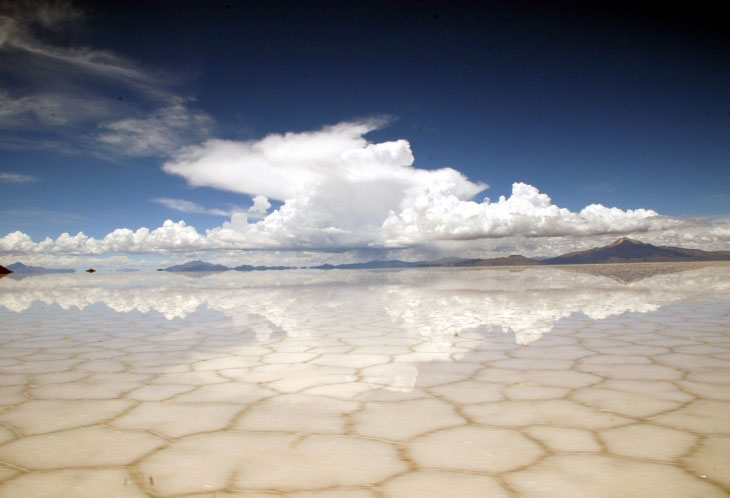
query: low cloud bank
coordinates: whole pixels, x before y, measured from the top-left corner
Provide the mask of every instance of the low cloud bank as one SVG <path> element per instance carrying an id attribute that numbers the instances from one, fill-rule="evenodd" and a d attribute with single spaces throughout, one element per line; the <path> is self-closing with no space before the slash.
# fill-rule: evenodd
<path id="1" fill-rule="evenodd" d="M 162 167 L 167 173 L 183 176 L 191 186 L 206 186 L 251 196 L 251 215 L 263 216 L 271 206 L 270 199 L 282 202 L 279 207 L 257 220 L 242 212 L 235 212 L 220 226 L 201 233 L 183 221 L 166 221 L 160 228 L 117 229 L 98 240 L 81 233 L 35 242 L 23 232 L 13 232 L 0 239 L 0 253 L 104 254 L 109 253 L 154 253 L 246 249 L 311 250 L 334 251 L 362 248 L 407 248 L 441 242 L 510 237 L 594 236 L 604 234 L 624 234 L 680 227 L 682 222 L 646 209 L 625 210 L 592 204 L 576 212 L 554 205 L 548 195 L 525 183 L 514 183 L 510 197 L 502 196 L 496 201 L 474 199 L 487 185 L 474 182 L 453 168 L 426 170 L 413 167 L 414 157 L 407 139 L 371 144 L 364 135 L 384 125 L 383 118 L 341 123 L 312 132 L 272 134 L 259 140 L 243 141 L 209 140 L 200 145 L 183 148 Z M 184 206 L 191 212 L 205 210 L 191 203 Z"/>
<path id="2" fill-rule="evenodd" d="M 486 199 L 481 203 L 461 199 L 449 192 L 428 190 L 420 193 L 399 213 L 391 211 L 383 224 L 387 245 L 414 245 L 429 241 L 446 240 L 464 240 L 518 236 L 531 237 L 586 236 L 605 234 L 621 234 L 661 229 L 675 226 L 680 222 L 671 218 L 659 216 L 655 211 L 646 209 L 624 210 L 592 204 L 576 212 L 554 205 L 550 197 L 531 185 L 517 182 L 513 184 L 511 197 L 501 196 L 496 203 Z"/>

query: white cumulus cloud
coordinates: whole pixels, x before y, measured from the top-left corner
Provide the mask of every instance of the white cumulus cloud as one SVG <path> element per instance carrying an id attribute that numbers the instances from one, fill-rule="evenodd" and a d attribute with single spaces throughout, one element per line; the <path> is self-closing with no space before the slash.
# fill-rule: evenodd
<path id="1" fill-rule="evenodd" d="M 447 169 L 432 172 L 412 168 L 414 158 L 407 140 L 400 140 L 375 144 L 368 142 L 363 136 L 385 124 L 383 118 L 340 123 L 314 132 L 271 134 L 259 140 L 239 141 L 212 139 L 198 145 L 184 148 L 163 166 L 164 171 L 184 177 L 191 186 L 204 186 L 253 195 L 261 195 L 281 201 L 305 197 L 314 191 L 343 184 L 356 184 L 365 188 L 370 182 L 380 185 L 393 184 L 401 190 L 429 184 L 437 175 L 454 183 L 461 195 L 471 196 L 482 190 L 485 186 L 472 183 L 455 170 Z"/>
<path id="2" fill-rule="evenodd" d="M 472 181 L 454 168 L 427 170 L 414 167 L 414 157 L 407 139 L 372 144 L 364 135 L 384 124 L 382 118 L 339 123 L 313 132 L 275 134 L 249 141 L 209 140 L 200 145 L 185 147 L 163 166 L 166 172 L 182 176 L 193 186 L 204 186 L 246 194 L 253 198 L 248 212 L 232 212 L 230 220 L 202 233 L 182 222 L 167 221 L 157 229 L 117 229 L 99 240 L 80 233 L 34 243 L 25 233 L 14 232 L 0 239 L 0 252 L 99 254 L 112 252 L 149 253 L 249 249 L 341 251 L 351 249 L 405 248 L 472 240 L 516 237 L 521 238 L 569 236 L 588 237 L 606 234 L 624 234 L 682 228 L 682 222 L 647 209 L 625 210 L 593 204 L 577 212 L 555 205 L 548 195 L 528 184 L 514 183 L 510 197 L 501 196 L 497 201 L 473 199 L 488 186 Z M 179 211 L 219 214 L 191 202 L 177 199 L 157 199 L 161 203 Z M 281 202 L 277 209 L 271 210 L 270 198 Z M 712 237 L 723 237 L 724 231 L 720 230 Z"/>
<path id="3" fill-rule="evenodd" d="M 624 210 L 592 204 L 575 213 L 552 203 L 550 197 L 531 185 L 517 182 L 513 184 L 511 197 L 501 196 L 496 203 L 486 199 L 480 203 L 463 199 L 438 184 L 435 189 L 430 187 L 407 199 L 407 203 L 400 212 L 391 211 L 383 224 L 387 245 L 407 246 L 434 240 L 463 240 L 514 236 L 547 237 L 574 235 L 584 236 L 600 234 L 642 232 L 674 226 L 678 221 L 659 216 L 655 211 L 646 209 Z"/>
<path id="4" fill-rule="evenodd" d="M 258 195 L 252 198 L 252 205 L 249 210 L 249 211 L 253 213 L 262 214 L 266 213 L 271 206 L 271 204 L 268 199 L 268 198 L 262 195 Z"/>
<path id="5" fill-rule="evenodd" d="M 86 254 L 97 255 L 109 253 L 155 253 L 192 251 L 209 249 L 210 244 L 206 237 L 198 233 L 194 227 L 189 226 L 183 221 L 175 222 L 168 220 L 160 227 L 153 230 L 143 227 L 135 231 L 124 228 L 114 230 L 101 239 L 96 239 L 80 232 L 73 236 L 67 233 L 62 234 L 56 239 L 47 238 L 37 243 L 33 242 L 27 234 L 17 231 L 8 234 L 0 239 L 0 253 L 17 254 L 39 254 L 43 253 L 60 254 Z"/>

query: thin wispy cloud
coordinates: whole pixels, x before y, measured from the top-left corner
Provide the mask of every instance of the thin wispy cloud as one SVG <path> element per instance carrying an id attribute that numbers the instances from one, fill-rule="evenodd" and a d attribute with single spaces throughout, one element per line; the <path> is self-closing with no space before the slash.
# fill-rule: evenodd
<path id="1" fill-rule="evenodd" d="M 79 75 L 99 77 L 133 86 L 151 96 L 160 96 L 164 94 L 158 87 L 163 81 L 159 76 L 108 50 L 101 50 L 86 46 L 62 46 L 47 43 L 39 34 L 48 31 L 64 32 L 77 27 L 84 19 L 84 13 L 69 2 L 33 1 L 4 2 L 4 13 L 0 17 L 0 48 L 10 57 L 22 55 L 26 63 L 22 74 L 38 75 L 43 72 L 53 72 L 62 77 L 71 79 Z M 11 64 L 4 64 L 4 69 Z"/>
<path id="2" fill-rule="evenodd" d="M 16 173 L 0 172 L 0 182 L 7 183 L 27 183 L 34 182 L 38 180 L 38 178 L 34 176 Z"/>
<path id="3" fill-rule="evenodd" d="M 168 105 L 155 110 L 141 118 L 127 118 L 105 123 L 100 126 L 101 130 L 95 137 L 101 143 L 108 146 L 122 154 L 130 156 L 167 156 L 178 150 L 187 143 L 199 141 L 207 136 L 213 128 L 213 119 L 205 113 L 187 108 L 184 99 L 176 98 Z"/>
<path id="4" fill-rule="evenodd" d="M 197 203 L 188 200 L 172 198 L 156 198 L 151 201 L 173 210 L 185 213 L 204 214 L 208 215 L 223 216 L 227 217 L 232 215 L 232 211 L 228 211 L 214 208 L 206 208 Z"/>
<path id="5" fill-rule="evenodd" d="M 157 198 L 151 199 L 151 201 L 162 205 L 172 210 L 185 213 L 230 217 L 237 213 L 244 214 L 251 219 L 260 219 L 264 217 L 271 204 L 267 198 L 263 196 L 257 196 L 252 199 L 251 206 L 247 209 L 237 205 L 231 205 L 229 209 L 207 208 L 195 202 L 189 200 L 176 198 Z"/>
<path id="6" fill-rule="evenodd" d="M 116 53 L 87 46 L 63 46 L 47 42 L 47 32 L 65 32 L 76 28 L 85 21 L 84 13 L 65 2 L 6 2 L 0 18 L 0 77 L 16 83 L 0 88 L 0 128 L 6 132 L 0 147 L 19 148 L 45 148 L 62 152 L 83 150 L 103 156 L 166 156 L 185 144 L 198 142 L 208 136 L 213 126 L 213 118 L 193 106 L 194 99 L 176 93 L 173 89 L 180 78 L 152 68 L 144 67 Z M 59 148 L 59 138 L 65 145 Z M 33 134 L 32 140 L 24 135 Z M 122 92 L 126 98 L 117 97 Z"/>

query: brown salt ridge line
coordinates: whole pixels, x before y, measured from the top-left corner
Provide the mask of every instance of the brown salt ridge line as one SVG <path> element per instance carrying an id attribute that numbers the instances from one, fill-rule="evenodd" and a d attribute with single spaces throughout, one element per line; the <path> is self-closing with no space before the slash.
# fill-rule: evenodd
<path id="1" fill-rule="evenodd" d="M 20 430 L 10 424 L 6 422 L 0 422 L 0 427 L 5 428 L 13 434 L 13 439 L 7 441 L 3 443 L 0 443 L 0 447 L 5 444 L 16 440 L 20 438 L 25 437 Z M 15 407 L 15 406 L 7 408 L 11 409 Z M 0 413 L 5 413 L 4 411 L 0 411 Z"/>
<path id="2" fill-rule="evenodd" d="M 376 498 L 380 498 L 384 495 L 375 492 L 375 490 L 367 486 L 344 486 L 340 487 L 334 486 L 335 487 L 319 488 L 311 490 L 291 491 L 261 490 L 257 489 L 253 490 L 239 490 L 226 488 L 224 491 L 215 491 L 199 493 L 198 492 L 166 495 L 166 498 L 194 498 L 211 494 L 222 493 L 221 497 L 231 493 L 253 493 L 269 495 L 273 497 L 278 496 L 293 496 L 293 494 L 314 492 L 315 493 L 344 490 L 346 491 L 355 490 L 361 490 L 370 491 L 374 494 Z"/>
<path id="3" fill-rule="evenodd" d="M 232 486 L 233 480 L 233 475 L 227 479 L 231 486 L 230 488 L 226 487 L 225 489 L 229 489 L 234 492 L 239 491 L 254 491 L 273 492 L 285 494 L 294 492 L 311 491 L 316 491 L 330 489 L 338 489 L 338 487 L 332 487 L 291 491 L 273 490 L 265 489 L 257 490 L 259 489 L 236 488 Z M 291 443 L 289 447 L 294 447 L 310 436 L 310 434 L 300 434 L 288 432 L 282 432 L 286 434 L 298 436 L 298 439 Z M 164 448 L 160 448 L 153 451 L 141 458 L 134 465 L 138 465 L 143 460 L 156 453 L 168 448 L 171 445 L 168 445 Z M 255 434 L 261 434 L 265 435 L 270 434 L 275 431 L 245 431 L 237 430 L 232 432 Z M 178 494 L 168 495 L 169 496 L 177 496 L 194 495 L 200 493 L 184 493 L 179 495 Z M 344 435 L 340 436 L 336 435 L 327 435 L 334 437 L 359 437 L 352 435 Z M 359 439 L 367 439 L 381 441 L 375 438 L 368 438 L 362 437 Z M 227 432 L 225 431 L 214 431 L 210 433 L 221 432 Z M 238 471 L 234 470 L 233 474 L 235 475 Z M 154 496 L 163 496 L 155 493 Z M 186 436 L 179 439 L 185 439 Z"/>
<path id="4" fill-rule="evenodd" d="M 77 425 L 65 428 L 31 434 L 25 434 L 18 428 L 8 422 L 3 422 L 0 424 L 11 429 L 15 433 L 20 435 L 14 439 L 0 444 L 0 448 L 17 440 L 35 436 L 42 436 L 64 432 L 81 428 L 98 426 L 107 427 L 112 430 L 127 430 L 114 427 L 108 427 L 109 422 L 128 413 L 140 405 L 143 402 L 137 402 L 137 404 L 130 407 L 118 415 L 92 423 Z M 98 400 L 69 400 L 63 399 L 61 400 L 50 400 L 53 401 L 62 401 L 66 402 L 83 401 L 100 401 Z M 15 407 L 25 404 L 26 402 L 19 404 Z M 141 430 L 135 430 L 135 432 L 139 432 Z"/>
<path id="5" fill-rule="evenodd" d="M 664 466 L 678 468 L 694 479 L 700 482 L 709 482 L 722 489 L 730 489 L 708 477 L 703 479 L 689 469 L 684 467 L 680 464 L 673 462 L 660 461 L 616 455 L 611 453 L 585 452 L 556 452 L 549 454 L 543 454 L 534 461 L 528 464 L 504 472 L 496 473 L 463 469 L 456 469 L 436 467 L 418 467 L 418 470 L 434 470 L 448 472 L 452 472 L 476 475 L 482 475 L 494 477 L 500 477 L 525 470 L 537 465 L 550 456 L 563 455 L 589 456 L 596 455 L 609 457 L 619 460 L 623 460 L 647 463 Z"/>
<path id="6" fill-rule="evenodd" d="M 21 474 L 17 474 L 3 480 L 0 480 L 3 483 L 13 478 L 23 474 L 29 472 L 29 470 L 21 466 L 16 465 L 8 462 L 4 462 L 0 461 L 0 465 L 2 465 L 8 468 L 10 468 L 19 472 Z"/>
<path id="7" fill-rule="evenodd" d="M 44 473 L 62 471 L 82 471 L 105 470 L 120 470 L 125 471 L 132 477 L 130 470 L 127 466 L 108 466 L 86 467 L 71 466 L 63 468 L 55 469 L 29 470 L 13 476 L 8 479 L 1 481 L 0 482 L 3 486 L 7 483 L 16 479 L 18 479 L 26 475 L 37 473 Z M 141 491 L 148 496 L 153 496 L 146 492 L 142 486 L 137 483 L 140 490 Z M 155 498 L 161 497 L 158 495 L 154 495 Z"/>
<path id="8" fill-rule="evenodd" d="M 730 494 L 730 486 L 728 486 L 723 483 L 717 481 L 707 475 L 701 475 L 694 471 L 686 462 L 687 459 L 700 449 L 700 448 L 711 435 L 702 435 L 698 440 L 694 446 L 693 451 L 689 452 L 676 460 L 682 465 L 682 469 L 703 481 L 707 481 L 712 483 L 729 492 Z"/>

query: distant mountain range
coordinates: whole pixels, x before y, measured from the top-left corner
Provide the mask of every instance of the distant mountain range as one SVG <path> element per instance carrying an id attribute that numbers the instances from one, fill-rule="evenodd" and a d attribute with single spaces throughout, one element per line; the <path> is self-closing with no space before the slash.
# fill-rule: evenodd
<path id="1" fill-rule="evenodd" d="M 543 263 L 540 260 L 528 258 L 520 255 L 509 255 L 511 256 L 486 259 L 473 259 L 451 264 L 441 264 L 437 266 L 516 266 L 538 265 Z M 434 265 L 426 265 L 429 266 L 436 266 Z"/>
<path id="2" fill-rule="evenodd" d="M 420 262 L 408 262 L 397 260 L 376 260 L 367 262 L 336 265 L 327 264 L 311 267 L 313 269 L 322 269 L 326 270 L 335 269 L 365 269 L 388 268 L 410 268 L 419 266 Z"/>
<path id="3" fill-rule="evenodd" d="M 26 265 L 20 262 L 18 262 L 8 265 L 6 269 L 12 272 L 20 274 L 35 274 L 58 273 L 73 273 L 76 271 L 73 269 L 52 269 L 35 266 Z"/>
<path id="4" fill-rule="evenodd" d="M 467 260 L 463 258 L 444 258 L 436 261 L 427 261 L 409 262 L 397 260 L 377 260 L 361 263 L 356 263 L 335 265 L 327 264 L 309 267 L 304 267 L 304 269 L 319 269 L 323 270 L 340 269 L 367 269 L 390 268 L 413 268 L 421 266 L 434 266 L 442 264 L 452 264 L 473 260 Z M 192 261 L 187 263 L 170 267 L 164 269 L 164 271 L 177 272 L 200 272 L 223 271 L 233 270 L 238 271 L 258 271 L 298 269 L 301 267 L 285 266 L 261 266 L 243 265 L 235 267 L 229 267 L 208 263 L 201 261 Z"/>
<path id="5" fill-rule="evenodd" d="M 260 266 L 242 265 L 235 267 L 231 268 L 232 270 L 241 271 L 256 271 L 277 270 L 284 270 L 293 269 L 296 267 L 284 266 Z"/>
<path id="6" fill-rule="evenodd" d="M 656 246 L 624 237 L 607 246 L 569 253 L 542 261 L 543 264 L 580 264 L 603 263 L 648 262 L 671 262 L 712 261 L 730 260 L 730 251 L 707 251 L 667 246 Z"/>
<path id="7" fill-rule="evenodd" d="M 522 265 L 556 265 L 589 264 L 631 263 L 640 262 L 674 262 L 715 261 L 730 260 L 730 251 L 706 251 L 665 246 L 656 246 L 624 237 L 606 246 L 568 253 L 555 257 L 539 260 L 516 255 L 505 258 L 481 259 L 474 262 L 462 263 L 452 266 L 502 266 L 507 264 Z"/>
<path id="8" fill-rule="evenodd" d="M 366 269 L 432 267 L 438 266 L 455 267 L 506 266 L 557 265 L 626 263 L 643 262 L 681 262 L 730 260 L 730 251 L 706 251 L 665 246 L 656 246 L 624 237 L 607 246 L 567 253 L 559 256 L 545 259 L 529 258 L 521 255 L 484 259 L 444 258 L 439 260 L 410 262 L 398 260 L 377 260 L 366 262 L 335 265 L 325 264 L 307 268 L 324 270 L 341 269 Z M 235 270 L 240 271 L 257 271 L 294 269 L 298 267 L 278 266 L 258 266 L 244 265 L 232 268 L 200 261 L 193 261 L 187 263 L 166 268 L 165 271 L 178 272 L 195 272 Z"/>
<path id="9" fill-rule="evenodd" d="M 209 263 L 197 260 L 178 265 L 172 266 L 164 269 L 165 271 L 174 272 L 194 272 L 217 271 L 226 271 L 231 269 L 225 266 Z"/>
<path id="10" fill-rule="evenodd" d="M 530 258 L 520 255 L 484 259 L 444 258 L 437 260 L 412 262 L 397 260 L 377 260 L 360 263 L 353 263 L 336 265 L 326 264 L 306 268 L 323 270 L 344 269 L 389 269 L 442 266 L 447 267 L 515 266 L 595 264 L 627 263 L 642 262 L 681 262 L 730 260 L 730 251 L 707 251 L 666 246 L 657 246 L 624 237 L 606 246 L 568 253 L 555 257 L 543 259 Z M 263 271 L 297 269 L 291 266 L 263 266 L 243 265 L 231 267 L 197 260 L 169 267 L 164 271 L 175 272 L 215 272 L 232 270 L 239 271 Z M 0 275 L 11 273 L 26 275 L 54 273 L 73 273 L 74 269 L 53 269 L 27 265 L 17 262 L 6 267 L 0 266 Z M 136 271 L 131 268 L 118 271 Z"/>

